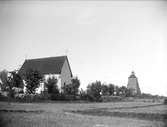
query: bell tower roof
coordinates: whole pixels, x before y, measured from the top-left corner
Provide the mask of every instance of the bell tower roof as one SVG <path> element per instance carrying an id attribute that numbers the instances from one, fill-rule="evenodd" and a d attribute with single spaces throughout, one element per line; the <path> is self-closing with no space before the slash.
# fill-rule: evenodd
<path id="1" fill-rule="evenodd" d="M 128 77 L 131 78 L 138 78 L 135 76 L 135 72 L 133 71 L 132 71 L 130 76 Z"/>

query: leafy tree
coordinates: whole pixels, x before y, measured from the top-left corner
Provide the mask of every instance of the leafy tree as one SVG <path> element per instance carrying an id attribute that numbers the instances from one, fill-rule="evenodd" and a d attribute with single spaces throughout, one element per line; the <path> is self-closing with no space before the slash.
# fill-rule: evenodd
<path id="1" fill-rule="evenodd" d="M 13 81 L 14 82 L 12 75 L 13 74 L 10 74 L 7 79 L 7 83 L 6 86 L 7 84 L 6 89 L 8 92 L 8 96 L 9 98 L 14 96 L 14 93 L 12 92 L 15 92 L 11 89 L 15 86 L 12 85 L 14 85 Z"/>
<path id="2" fill-rule="evenodd" d="M 119 96 L 120 94 L 119 90 L 119 86 L 115 86 L 114 91 L 116 96 Z"/>
<path id="3" fill-rule="evenodd" d="M 38 88 L 40 84 L 43 80 L 43 77 L 40 72 L 36 70 L 35 70 L 30 69 L 26 70 L 26 72 L 24 76 L 24 77 L 26 84 L 27 93 L 30 94 L 35 94 L 36 88 Z"/>
<path id="4" fill-rule="evenodd" d="M 59 90 L 57 84 L 58 80 L 54 77 L 51 78 L 50 76 L 44 84 L 44 85 L 47 89 L 47 92 L 51 95 L 51 99 L 57 99 L 55 98 L 59 96 Z"/>
<path id="5" fill-rule="evenodd" d="M 167 105 L 167 97 L 164 97 L 164 104 Z"/>
<path id="6" fill-rule="evenodd" d="M 95 81 L 97 82 L 94 82 L 88 85 L 87 88 L 87 93 L 89 97 L 90 100 L 93 101 L 100 101 L 101 97 L 101 92 L 102 86 L 100 81 Z"/>
<path id="7" fill-rule="evenodd" d="M 2 91 L 6 91 L 6 89 L 8 85 L 8 71 L 6 70 L 4 70 L 0 72 L 0 79 L 1 81 L 0 86 Z"/>
<path id="8" fill-rule="evenodd" d="M 80 93 L 80 99 L 83 100 L 88 100 L 87 92 L 81 88 Z"/>
<path id="9" fill-rule="evenodd" d="M 13 87 L 22 88 L 23 88 L 24 84 L 23 86 L 23 81 L 20 75 L 15 71 L 11 72 L 11 74 L 13 82 L 11 83 L 13 83 Z"/>
<path id="10" fill-rule="evenodd" d="M 127 97 L 131 96 L 131 92 L 130 91 L 127 87 L 123 86 L 119 88 L 119 94 L 122 96 L 126 96 Z"/>
<path id="11" fill-rule="evenodd" d="M 12 97 L 14 97 L 15 91 L 15 89 L 13 88 L 17 87 L 21 87 L 21 84 L 22 80 L 20 76 L 19 78 L 19 76 L 15 71 L 11 72 L 7 72 L 6 70 L 2 70 L 4 71 L 0 72 L 1 85 L 1 89 L 2 91 L 6 91 L 8 96 L 8 100 L 9 99 Z"/>
<path id="12" fill-rule="evenodd" d="M 119 94 L 123 96 L 127 96 L 126 95 L 127 88 L 125 86 L 121 86 L 119 89 Z"/>
<path id="13" fill-rule="evenodd" d="M 109 87 L 105 84 L 104 83 L 101 87 L 102 96 L 103 95 L 109 95 Z"/>
<path id="14" fill-rule="evenodd" d="M 5 91 L 9 92 L 8 93 L 8 104 L 10 104 L 10 98 L 14 96 L 14 93 L 12 89 L 13 87 L 13 80 L 11 75 L 9 76 L 7 76 L 7 81 L 5 85 L 6 85 Z"/>
<path id="15" fill-rule="evenodd" d="M 109 84 L 108 88 L 109 92 L 109 95 L 114 95 L 114 87 L 116 87 L 112 84 Z"/>
<path id="16" fill-rule="evenodd" d="M 4 70 L 0 73 L 1 81 L 2 81 L 1 85 L 1 89 L 2 91 L 6 91 L 7 92 L 8 100 L 8 104 L 10 102 L 10 98 L 14 96 L 12 88 L 13 88 L 13 79 L 12 75 L 5 70 Z"/>
<path id="17" fill-rule="evenodd" d="M 80 84 L 80 79 L 79 81 L 78 77 L 76 77 L 72 79 L 71 82 L 73 83 L 65 85 L 64 86 L 63 88 L 64 94 L 68 96 L 68 95 L 72 95 L 72 96 L 76 97 L 77 93 L 78 95 Z"/>
<path id="18" fill-rule="evenodd" d="M 79 81 L 78 77 L 76 77 L 72 79 L 72 82 L 73 90 L 72 94 L 75 96 L 78 94 L 80 85 L 80 79 Z"/>
<path id="19" fill-rule="evenodd" d="M 126 89 L 126 95 L 124 96 L 129 97 L 131 96 L 131 92 L 130 89 Z"/>

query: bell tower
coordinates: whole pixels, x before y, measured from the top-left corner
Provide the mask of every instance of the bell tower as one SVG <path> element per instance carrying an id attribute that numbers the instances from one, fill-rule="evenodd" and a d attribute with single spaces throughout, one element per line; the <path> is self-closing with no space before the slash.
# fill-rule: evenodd
<path id="1" fill-rule="evenodd" d="M 131 74 L 128 78 L 128 83 L 127 87 L 130 91 L 132 96 L 136 96 L 137 94 L 137 96 L 141 95 L 141 91 L 139 85 L 137 77 L 136 78 L 135 74 L 133 70 Z"/>

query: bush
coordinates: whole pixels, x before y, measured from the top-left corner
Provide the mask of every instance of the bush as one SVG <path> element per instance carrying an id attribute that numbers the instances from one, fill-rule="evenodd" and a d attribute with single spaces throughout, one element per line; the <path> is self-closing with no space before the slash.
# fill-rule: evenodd
<path id="1" fill-rule="evenodd" d="M 60 92 L 59 91 L 57 84 L 57 79 L 54 77 L 50 78 L 48 78 L 46 82 L 44 84 L 45 88 L 46 86 L 46 91 L 44 92 L 48 93 L 49 97 L 49 99 L 53 100 L 57 100 L 59 97 Z"/>
<path id="2" fill-rule="evenodd" d="M 119 96 L 102 96 L 102 101 L 104 102 L 108 102 L 113 101 L 111 102 L 123 101 L 123 98 Z"/>
<path id="3" fill-rule="evenodd" d="M 3 95 L 4 94 L 0 93 L 0 101 L 8 101 L 8 97 Z"/>
<path id="4" fill-rule="evenodd" d="M 101 87 L 102 89 L 101 85 L 102 86 L 100 81 L 95 81 L 97 82 L 94 82 L 88 85 L 87 90 L 87 94 L 88 100 L 93 101 L 101 101 Z"/>
<path id="5" fill-rule="evenodd" d="M 81 88 L 80 95 L 80 99 L 83 100 L 88 100 L 88 96 L 86 92 L 87 91 L 85 91 L 82 89 Z"/>
<path id="6" fill-rule="evenodd" d="M 41 92 L 43 93 L 37 94 L 23 94 L 21 93 L 16 95 L 14 101 L 25 102 L 29 103 L 32 102 L 38 102 L 46 100 L 48 100 L 49 96 L 49 94 L 45 93 Z"/>
<path id="7" fill-rule="evenodd" d="M 25 95 L 22 93 L 18 94 L 15 94 L 14 98 L 20 100 L 18 99 L 23 99 Z"/>
<path id="8" fill-rule="evenodd" d="M 165 97 L 164 100 L 164 104 L 167 105 L 167 97 Z"/>
<path id="9" fill-rule="evenodd" d="M 76 76 L 75 79 L 74 77 L 71 81 L 73 82 L 70 84 L 68 84 L 64 85 L 63 90 L 63 94 L 64 92 L 65 96 L 68 96 L 66 97 L 71 99 L 69 100 L 73 99 L 74 100 L 76 96 L 77 96 L 79 91 L 80 81 Z"/>

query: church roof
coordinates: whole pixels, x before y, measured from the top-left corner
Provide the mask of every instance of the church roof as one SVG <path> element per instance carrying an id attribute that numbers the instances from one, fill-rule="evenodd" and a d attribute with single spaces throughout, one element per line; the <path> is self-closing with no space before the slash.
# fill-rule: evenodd
<path id="1" fill-rule="evenodd" d="M 25 61 L 20 70 L 19 69 L 19 73 L 22 75 L 25 74 L 26 70 L 28 69 L 32 69 L 40 71 L 41 74 L 61 74 L 61 72 L 63 65 L 65 61 L 66 60 L 67 60 L 69 67 L 69 68 L 71 72 L 70 66 L 68 61 L 67 56 L 59 56 L 57 57 L 51 57 L 43 58 L 33 59 L 29 59 L 25 60 Z M 72 76 L 72 71 L 71 74 Z"/>

